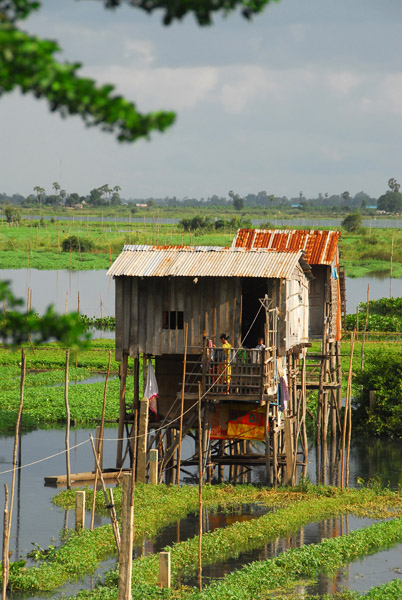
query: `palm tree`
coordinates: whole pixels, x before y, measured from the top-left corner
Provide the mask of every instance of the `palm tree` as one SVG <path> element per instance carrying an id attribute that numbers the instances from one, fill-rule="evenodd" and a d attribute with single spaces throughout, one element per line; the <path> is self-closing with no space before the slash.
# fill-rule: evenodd
<path id="1" fill-rule="evenodd" d="M 36 186 L 33 188 L 37 195 L 38 200 L 39 204 L 39 212 L 41 207 L 41 206 L 44 194 L 45 194 L 45 189 L 39 186 Z"/>

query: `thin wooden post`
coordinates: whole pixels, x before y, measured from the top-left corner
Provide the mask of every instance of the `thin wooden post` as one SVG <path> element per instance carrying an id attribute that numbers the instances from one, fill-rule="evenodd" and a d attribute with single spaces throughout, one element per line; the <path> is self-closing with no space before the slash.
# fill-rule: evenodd
<path id="1" fill-rule="evenodd" d="M 120 534 L 117 519 L 116 512 L 113 499 L 113 493 L 110 487 L 109 492 L 110 497 L 108 497 L 106 486 L 103 477 L 102 472 L 98 461 L 92 434 L 89 435 L 89 436 L 98 471 L 100 476 L 105 502 L 109 510 L 111 521 L 117 549 L 118 553 L 120 552 Z"/>
<path id="2" fill-rule="evenodd" d="M 170 552 L 159 552 L 159 583 L 161 587 L 171 588 L 171 557 Z"/>
<path id="3" fill-rule="evenodd" d="M 199 590 L 202 591 L 202 533 L 203 529 L 202 516 L 203 507 L 202 502 L 203 468 L 203 454 L 202 433 L 201 410 L 201 386 L 199 381 L 198 384 L 198 436 L 199 470 L 199 527 L 198 550 L 198 580 Z"/>
<path id="4" fill-rule="evenodd" d="M 137 481 L 144 483 L 146 483 L 147 459 L 147 448 L 148 426 L 148 421 L 149 403 L 148 398 L 144 396 L 140 403 L 139 431 L 138 434 L 138 446 L 137 469 Z"/>
<path id="5" fill-rule="evenodd" d="M 287 414 L 284 418 L 284 440 L 285 452 L 286 468 L 285 485 L 292 485 L 293 463 L 293 447 L 292 424 L 291 418 Z"/>
<path id="6" fill-rule="evenodd" d="M 24 391 L 26 371 L 26 357 L 24 349 L 21 347 L 21 368 L 20 391 L 20 400 L 15 432 L 13 455 L 13 462 L 12 481 L 9 514 L 9 523 L 8 536 L 10 537 L 13 507 L 15 484 L 15 478 L 17 463 L 17 457 L 18 443 L 20 436 L 20 431 L 24 398 Z"/>
<path id="7" fill-rule="evenodd" d="M 185 387 L 186 364 L 187 356 L 188 325 L 187 321 L 185 325 L 184 342 L 184 348 L 183 371 L 182 381 L 181 400 L 180 416 L 179 435 L 179 440 L 177 460 L 176 485 L 179 486 L 180 484 L 181 453 L 182 436 L 183 426 L 184 399 Z"/>
<path id="8" fill-rule="evenodd" d="M 70 459 L 69 434 L 70 434 L 70 410 L 68 397 L 69 377 L 69 357 L 70 351 L 68 348 L 66 351 L 65 378 L 64 394 L 66 413 L 66 433 L 65 437 L 66 457 L 66 463 L 67 485 L 67 489 L 71 489 L 71 482 Z"/>
<path id="9" fill-rule="evenodd" d="M 80 293 L 78 290 L 77 305 L 77 311 L 79 314 L 80 310 Z"/>
<path id="10" fill-rule="evenodd" d="M 393 251 L 394 241 L 394 237 L 392 237 L 391 245 L 390 262 L 390 298 L 392 298 L 392 281 L 393 263 Z"/>
<path id="11" fill-rule="evenodd" d="M 150 466 L 149 471 L 149 483 L 152 484 L 157 484 L 158 482 L 158 450 L 156 449 L 151 449 L 149 455 L 149 462 Z"/>
<path id="12" fill-rule="evenodd" d="M 10 532 L 9 522 L 8 499 L 9 499 L 8 488 L 7 484 L 4 484 L 5 494 L 4 514 L 3 519 L 3 541 L 2 564 L 2 600 L 6 600 L 6 595 L 7 587 L 9 576 L 9 530 Z"/>
<path id="13" fill-rule="evenodd" d="M 109 356 L 107 372 L 105 382 L 103 400 L 101 421 L 101 425 L 96 428 L 97 447 L 96 448 L 99 466 L 102 473 L 103 463 L 103 442 L 104 424 L 106 407 L 107 387 L 110 374 L 111 362 L 111 351 L 109 351 Z M 93 490 L 93 494 L 91 516 L 90 530 L 93 531 L 96 500 L 96 495 L 98 479 L 98 471 L 95 460 L 95 474 Z"/>
<path id="14" fill-rule="evenodd" d="M 123 440 L 124 432 L 125 412 L 126 408 L 125 406 L 126 384 L 127 373 L 128 359 L 128 354 L 124 351 L 120 372 L 120 398 L 119 415 L 118 434 L 117 449 L 116 464 L 116 468 L 121 468 L 123 464 Z"/>
<path id="15" fill-rule="evenodd" d="M 77 491 L 75 499 L 75 528 L 77 531 L 85 528 L 85 500 L 86 496 L 85 491 Z"/>
<path id="16" fill-rule="evenodd" d="M 8 489 L 5 485 L 6 495 L 6 504 L 4 518 L 7 522 L 7 532 L 5 529 L 5 534 L 3 540 L 3 552 L 5 552 L 4 547 L 4 543 L 7 547 L 7 552 L 5 572 L 6 578 L 5 583 L 3 582 L 3 593 L 5 598 L 6 588 L 8 583 L 9 569 L 9 561 L 8 548 L 10 536 L 12 518 L 15 484 L 15 478 L 17 463 L 17 456 L 18 444 L 20 436 L 20 431 L 24 397 L 24 391 L 26 371 L 26 356 L 23 348 L 21 348 L 21 367 L 20 390 L 20 401 L 16 424 L 14 441 L 13 456 L 12 484 L 9 510 L 7 509 L 8 505 Z M 6 516 L 6 510 L 8 513 Z"/>
<path id="17" fill-rule="evenodd" d="M 353 360 L 353 356 L 355 337 L 355 332 L 352 332 L 351 337 L 350 359 L 347 386 L 347 392 L 344 413 L 344 417 L 342 437 L 341 462 L 341 490 L 344 486 L 344 460 L 345 450 L 346 432 L 349 409 L 348 402 L 349 404 L 349 389 L 351 386 L 352 368 Z"/>
<path id="18" fill-rule="evenodd" d="M 265 456 L 266 476 L 268 483 L 272 485 L 273 481 L 271 465 L 270 456 L 270 441 L 269 420 L 269 416 L 270 402 L 268 401 L 266 402 L 265 413 Z"/>
<path id="19" fill-rule="evenodd" d="M 132 595 L 131 591 L 132 581 L 132 556 L 134 537 L 134 529 L 133 525 L 134 507 L 132 489 L 132 473 L 124 473 L 122 481 L 121 519 L 121 547 L 119 555 L 119 576 L 118 578 L 119 600 L 131 600 Z"/>
<path id="20" fill-rule="evenodd" d="M 366 334 L 368 325 L 369 313 L 369 283 L 367 289 L 366 311 L 366 318 L 365 323 L 362 340 L 361 347 L 361 371 L 363 371 L 364 367 L 364 350 Z"/>

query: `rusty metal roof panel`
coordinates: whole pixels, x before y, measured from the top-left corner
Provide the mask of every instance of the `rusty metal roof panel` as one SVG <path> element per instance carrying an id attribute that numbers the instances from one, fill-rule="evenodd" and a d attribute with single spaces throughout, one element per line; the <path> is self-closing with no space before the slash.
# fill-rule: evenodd
<path id="1" fill-rule="evenodd" d="M 201 247 L 171 247 L 143 246 L 125 246 L 122 252 L 109 269 L 107 275 L 114 276 L 162 277 L 168 276 L 199 277 L 254 277 L 291 279 L 296 266 L 302 259 L 303 255 L 302 251 L 292 252 L 277 252 L 266 249 L 248 250 L 244 248 Z"/>
<path id="2" fill-rule="evenodd" d="M 331 265 L 337 254 L 339 236 L 341 232 L 322 230 L 270 230 L 248 229 L 239 229 L 233 241 L 232 248 L 262 249 L 263 248 L 275 250 L 279 252 L 295 252 L 301 250 L 305 252 L 307 260 L 309 264 L 316 264 Z"/>

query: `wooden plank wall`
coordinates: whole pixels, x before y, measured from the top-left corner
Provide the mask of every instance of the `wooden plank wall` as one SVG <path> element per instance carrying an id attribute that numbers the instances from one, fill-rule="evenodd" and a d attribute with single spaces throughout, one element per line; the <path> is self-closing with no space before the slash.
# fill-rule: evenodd
<path id="1" fill-rule="evenodd" d="M 229 335 L 231 344 L 235 345 L 241 337 L 241 281 L 237 278 L 201 278 L 196 281 L 191 278 L 150 278 L 116 277 L 116 359 L 121 360 L 123 353 L 129 353 L 132 357 L 142 353 L 155 355 L 174 354 L 184 354 L 184 328 L 186 321 L 189 325 L 188 352 L 197 351 L 202 347 L 204 330 L 217 346 L 221 332 Z M 183 313 L 183 329 L 162 329 L 164 311 L 169 315 L 172 311 Z"/>

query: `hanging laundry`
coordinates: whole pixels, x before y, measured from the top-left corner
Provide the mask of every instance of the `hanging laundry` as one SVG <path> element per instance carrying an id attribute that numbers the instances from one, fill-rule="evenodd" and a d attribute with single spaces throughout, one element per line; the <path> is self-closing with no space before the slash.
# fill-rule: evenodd
<path id="1" fill-rule="evenodd" d="M 157 398 L 159 395 L 159 391 L 155 374 L 151 359 L 148 359 L 147 379 L 146 386 L 144 392 L 144 396 L 148 398 L 149 402 L 149 409 L 151 410 L 155 417 L 157 417 Z"/>
<path id="2" fill-rule="evenodd" d="M 280 410 L 283 412 L 285 412 L 288 406 L 289 400 L 289 396 L 288 387 L 286 381 L 284 377 L 281 377 L 280 380 L 279 390 L 279 394 Z"/>

